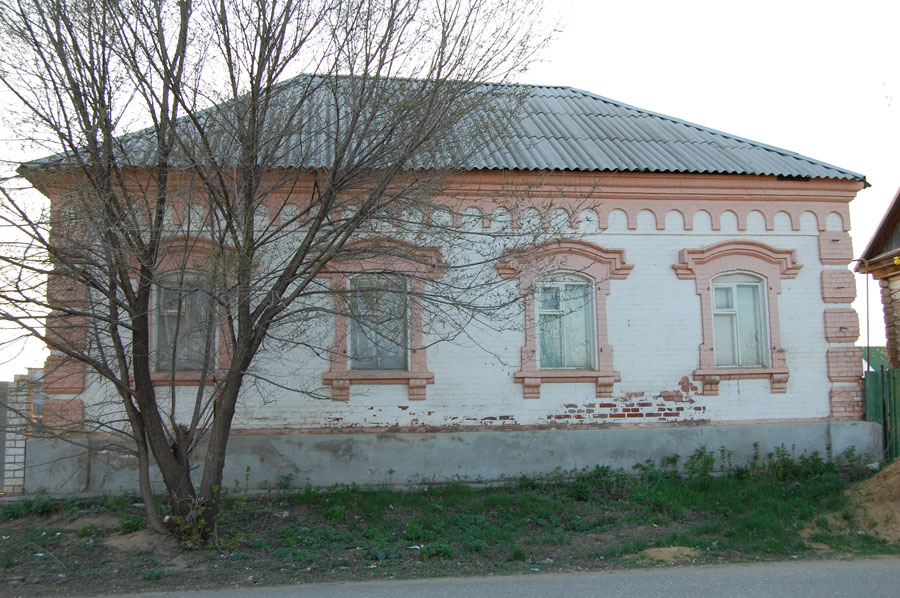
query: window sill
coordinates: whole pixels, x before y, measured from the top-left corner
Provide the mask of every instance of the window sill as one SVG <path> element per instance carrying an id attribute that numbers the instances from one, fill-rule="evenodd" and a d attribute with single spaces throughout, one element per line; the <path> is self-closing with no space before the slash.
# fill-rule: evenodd
<path id="1" fill-rule="evenodd" d="M 198 372 L 151 372 L 151 382 L 154 387 L 167 386 L 197 386 L 201 383 L 202 374 Z M 218 382 L 215 378 L 207 375 L 203 382 L 204 386 L 213 386 Z"/>
<path id="2" fill-rule="evenodd" d="M 540 399 L 540 389 L 542 383 L 594 383 L 596 386 L 597 398 L 611 397 L 614 383 L 621 381 L 620 373 L 613 371 L 573 370 L 549 370 L 519 371 L 514 374 L 514 381 L 523 384 L 523 397 L 527 399 Z"/>
<path id="3" fill-rule="evenodd" d="M 409 389 L 409 400 L 424 400 L 426 385 L 434 383 L 434 374 L 428 371 L 388 370 L 353 370 L 338 372 L 326 372 L 323 377 L 323 383 L 332 387 L 332 400 L 349 401 L 350 384 L 406 384 Z"/>
<path id="4" fill-rule="evenodd" d="M 789 376 L 789 370 L 785 368 L 759 367 L 722 367 L 718 368 L 698 369 L 693 372 L 694 378 L 701 381 L 703 385 L 702 395 L 718 396 L 718 387 L 721 380 L 748 379 L 769 379 L 772 394 L 786 393 Z"/>

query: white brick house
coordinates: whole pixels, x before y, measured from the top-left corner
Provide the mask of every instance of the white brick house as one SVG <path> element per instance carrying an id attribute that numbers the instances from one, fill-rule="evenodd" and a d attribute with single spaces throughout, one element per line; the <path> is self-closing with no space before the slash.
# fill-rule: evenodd
<path id="1" fill-rule="evenodd" d="M 389 315 L 368 328 L 336 313 L 330 324 L 328 352 L 301 346 L 257 357 L 266 367 L 266 379 L 246 388 L 236 416 L 226 476 L 242 477 L 248 465 L 256 485 L 263 486 L 285 476 L 302 483 L 413 481 L 424 477 L 476 479 L 602 464 L 621 466 L 705 447 L 734 449 L 738 460 L 758 441 L 764 450 L 783 444 L 801 451 L 877 450 L 880 433 L 863 419 L 857 316 L 850 306 L 855 294 L 848 204 L 866 183 L 863 176 L 812 159 L 572 89 L 530 86 L 518 120 L 495 145 L 449 182 L 444 194 L 458 216 L 451 226 L 471 226 L 472 217 L 484 231 L 524 228 L 528 222 L 561 225 L 565 234 L 526 253 L 499 250 L 489 275 L 499 288 L 521 295 L 504 327 L 474 327 L 449 341 L 424 322 L 418 300 L 391 301 L 408 276 L 424 289 L 455 263 L 440 245 L 422 248 L 423 259 L 404 264 L 357 258 L 322 274 L 326 283 L 339 290 L 372 285 L 361 308 Z M 61 425 L 98 417 L 104 388 L 84 367 L 49 357 L 44 423 Z M 111 489 L 133 482 L 98 462 L 88 475 L 65 478 L 64 490 Z M 63 464 L 43 466 L 61 445 L 35 440 L 29 489 L 52 485 Z M 174 356 L 183 374 L 177 388 L 191 392 L 190 356 Z M 51 200 L 61 188 L 32 177 Z M 396 271 L 388 286 L 365 275 Z M 511 190 L 527 189 L 509 210 Z M 312 391 L 307 395 L 285 389 L 300 385 Z"/>

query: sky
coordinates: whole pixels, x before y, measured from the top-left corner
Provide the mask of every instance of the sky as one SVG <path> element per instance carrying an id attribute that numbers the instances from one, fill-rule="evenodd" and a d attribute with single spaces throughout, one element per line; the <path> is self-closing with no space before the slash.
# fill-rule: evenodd
<path id="1" fill-rule="evenodd" d="M 900 50 L 894 29 L 900 20 L 900 3 L 867 0 L 843 1 L 756 0 L 752 2 L 636 0 L 547 0 L 547 17 L 559 23 L 559 33 L 520 81 L 526 83 L 569 86 L 815 158 L 865 175 L 871 187 L 860 192 L 851 205 L 851 232 L 856 256 L 861 255 L 900 184 L 900 83 Z M 867 309 L 865 279 L 858 276 L 858 298 L 854 305 L 861 318 L 861 343 L 881 345 L 885 337 L 878 285 L 870 283 Z M 0 380 L 11 380 L 14 374 L 42 365 L 43 354 L 32 350 L 17 356 L 0 355 Z"/>
<path id="2" fill-rule="evenodd" d="M 521 82 L 569 86 L 798 153 L 863 174 L 870 185 L 851 204 L 851 233 L 855 256 L 860 257 L 900 185 L 900 50 L 895 29 L 900 20 L 900 3 L 883 0 L 830 1 L 756 0 L 752 2 L 635 0 L 547 0 L 550 11 L 562 30 Z M 857 310 L 862 328 L 859 344 L 867 344 L 886 344 L 879 286 L 869 281 L 867 310 L 865 277 L 857 275 Z"/>

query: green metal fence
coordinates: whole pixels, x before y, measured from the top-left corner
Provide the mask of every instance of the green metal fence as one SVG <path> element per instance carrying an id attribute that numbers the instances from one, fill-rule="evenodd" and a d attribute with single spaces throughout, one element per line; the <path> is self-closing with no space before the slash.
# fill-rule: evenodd
<path id="1" fill-rule="evenodd" d="M 897 434 L 900 429 L 900 369 L 886 369 L 882 366 L 879 371 L 868 371 L 865 377 L 866 417 L 867 421 L 875 421 L 883 424 L 883 436 L 884 456 L 891 460 L 897 458 L 900 453 L 900 439 Z"/>

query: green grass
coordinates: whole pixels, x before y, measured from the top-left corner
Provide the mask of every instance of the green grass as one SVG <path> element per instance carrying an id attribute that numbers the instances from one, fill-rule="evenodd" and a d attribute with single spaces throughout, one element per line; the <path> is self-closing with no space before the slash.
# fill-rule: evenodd
<path id="1" fill-rule="evenodd" d="M 863 532 L 843 492 L 866 473 L 846 463 L 827 463 L 815 456 L 795 459 L 782 449 L 769 457 L 735 468 L 726 454 L 719 455 L 728 472 L 712 476 L 710 461 L 714 454 L 704 450 L 680 464 L 672 457 L 661 468 L 646 462 L 630 473 L 601 467 L 539 479 L 522 477 L 497 486 L 476 487 L 459 484 L 432 485 L 408 492 L 352 486 L 277 492 L 261 498 L 239 492 L 223 497 L 224 508 L 217 526 L 218 540 L 209 546 L 182 548 L 181 556 L 215 571 L 224 584 L 254 576 L 254 583 L 285 583 L 295 580 L 323 580 L 522 572 L 538 567 L 544 571 L 586 569 L 638 562 L 646 548 L 685 547 L 694 549 L 697 562 L 784 558 L 820 553 L 823 546 L 840 554 L 897 554 L 900 548 Z M 130 575 L 135 591 L 152 584 L 185 583 L 186 577 L 165 567 L 172 554 L 111 556 L 102 543 L 110 535 L 136 532 L 147 525 L 132 495 L 75 501 L 40 496 L 0 508 L 7 540 L 0 543 L 0 578 L 8 571 L 39 577 L 62 573 L 74 580 L 91 575 L 105 580 Z M 76 516 L 111 513 L 119 529 L 78 523 Z M 64 533 L 41 523 L 51 517 L 72 521 L 73 530 Z"/>

